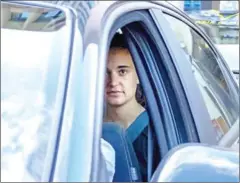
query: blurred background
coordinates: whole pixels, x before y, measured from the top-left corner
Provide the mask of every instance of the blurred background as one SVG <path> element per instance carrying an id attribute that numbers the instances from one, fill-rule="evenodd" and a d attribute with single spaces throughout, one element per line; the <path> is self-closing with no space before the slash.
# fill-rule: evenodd
<path id="1" fill-rule="evenodd" d="M 232 71 L 238 83 L 239 83 L 239 1 L 207 1 L 186 0 L 182 1 L 168 1 L 189 15 L 205 32 L 209 36 L 220 51 L 222 55 L 225 59 L 228 65 Z"/>

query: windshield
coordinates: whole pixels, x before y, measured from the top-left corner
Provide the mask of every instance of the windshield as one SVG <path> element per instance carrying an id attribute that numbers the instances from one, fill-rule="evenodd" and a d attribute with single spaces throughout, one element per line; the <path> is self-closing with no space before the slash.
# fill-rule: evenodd
<path id="1" fill-rule="evenodd" d="M 14 182 L 41 181 L 45 164 L 45 162 L 51 162 L 46 160 L 52 127 L 57 122 L 56 118 L 58 82 L 60 79 L 60 73 L 65 69 L 61 70 L 66 62 L 64 59 L 63 54 L 68 46 L 65 41 L 69 34 L 65 25 L 65 20 L 61 22 L 61 28 L 59 26 L 52 26 L 58 23 L 52 22 L 51 28 L 44 29 L 52 19 L 46 20 L 38 14 L 31 14 L 32 12 L 27 15 L 22 13 L 17 13 L 25 20 L 6 19 L 6 21 L 1 23 L 1 181 L 7 182 L 8 181 Z M 5 15 L 13 18 L 15 14 L 21 10 L 21 7 L 2 7 L 1 10 Z M 29 17 L 24 19 L 24 15 Z"/>

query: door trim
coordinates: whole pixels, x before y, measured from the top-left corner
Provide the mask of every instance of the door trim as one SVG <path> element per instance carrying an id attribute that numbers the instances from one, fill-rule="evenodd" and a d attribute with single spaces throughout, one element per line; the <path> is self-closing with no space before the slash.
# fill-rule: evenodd
<path id="1" fill-rule="evenodd" d="M 192 114 L 196 125 L 199 137 L 201 143 L 204 143 L 216 145 L 217 142 L 213 126 L 209 122 L 211 121 L 203 99 L 202 95 L 198 86 L 195 79 L 194 79 L 190 62 L 187 59 L 184 52 L 181 48 L 174 33 L 170 27 L 164 27 L 166 28 L 161 30 L 166 37 L 172 37 L 176 38 L 176 39 L 169 39 L 165 41 L 172 57 L 172 59 L 180 78 L 182 82 L 183 87 L 188 100 L 188 103 L 191 109 Z M 161 29 L 160 25 L 167 25 L 168 23 L 164 16 L 162 11 L 158 8 L 159 9 L 151 9 L 154 19 L 160 30 Z M 182 63 L 183 58 L 186 58 L 184 66 Z M 179 58 L 181 58 L 181 62 L 179 62 Z"/>

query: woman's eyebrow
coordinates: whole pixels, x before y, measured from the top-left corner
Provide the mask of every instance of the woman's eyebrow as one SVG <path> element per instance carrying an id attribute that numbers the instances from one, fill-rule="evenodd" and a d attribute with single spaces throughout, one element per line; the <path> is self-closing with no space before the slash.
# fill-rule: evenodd
<path id="1" fill-rule="evenodd" d="M 130 66 L 126 65 L 120 65 L 116 68 L 120 69 L 125 68 L 130 68 Z"/>
<path id="2" fill-rule="evenodd" d="M 116 67 L 118 68 L 116 69 L 127 69 L 131 68 L 131 66 L 125 65 L 120 65 Z M 111 73 L 112 72 L 108 67 L 107 69 L 107 73 Z"/>

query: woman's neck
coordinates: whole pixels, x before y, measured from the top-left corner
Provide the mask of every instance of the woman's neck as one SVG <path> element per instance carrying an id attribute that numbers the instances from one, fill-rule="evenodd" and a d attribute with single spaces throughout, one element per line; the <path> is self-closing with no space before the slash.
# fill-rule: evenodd
<path id="1" fill-rule="evenodd" d="M 135 100 L 133 100 L 121 106 L 116 106 L 118 107 L 108 105 L 107 108 L 107 112 L 104 121 L 107 122 L 112 121 L 116 122 L 120 122 L 126 128 L 128 128 L 135 120 L 145 109 Z"/>

